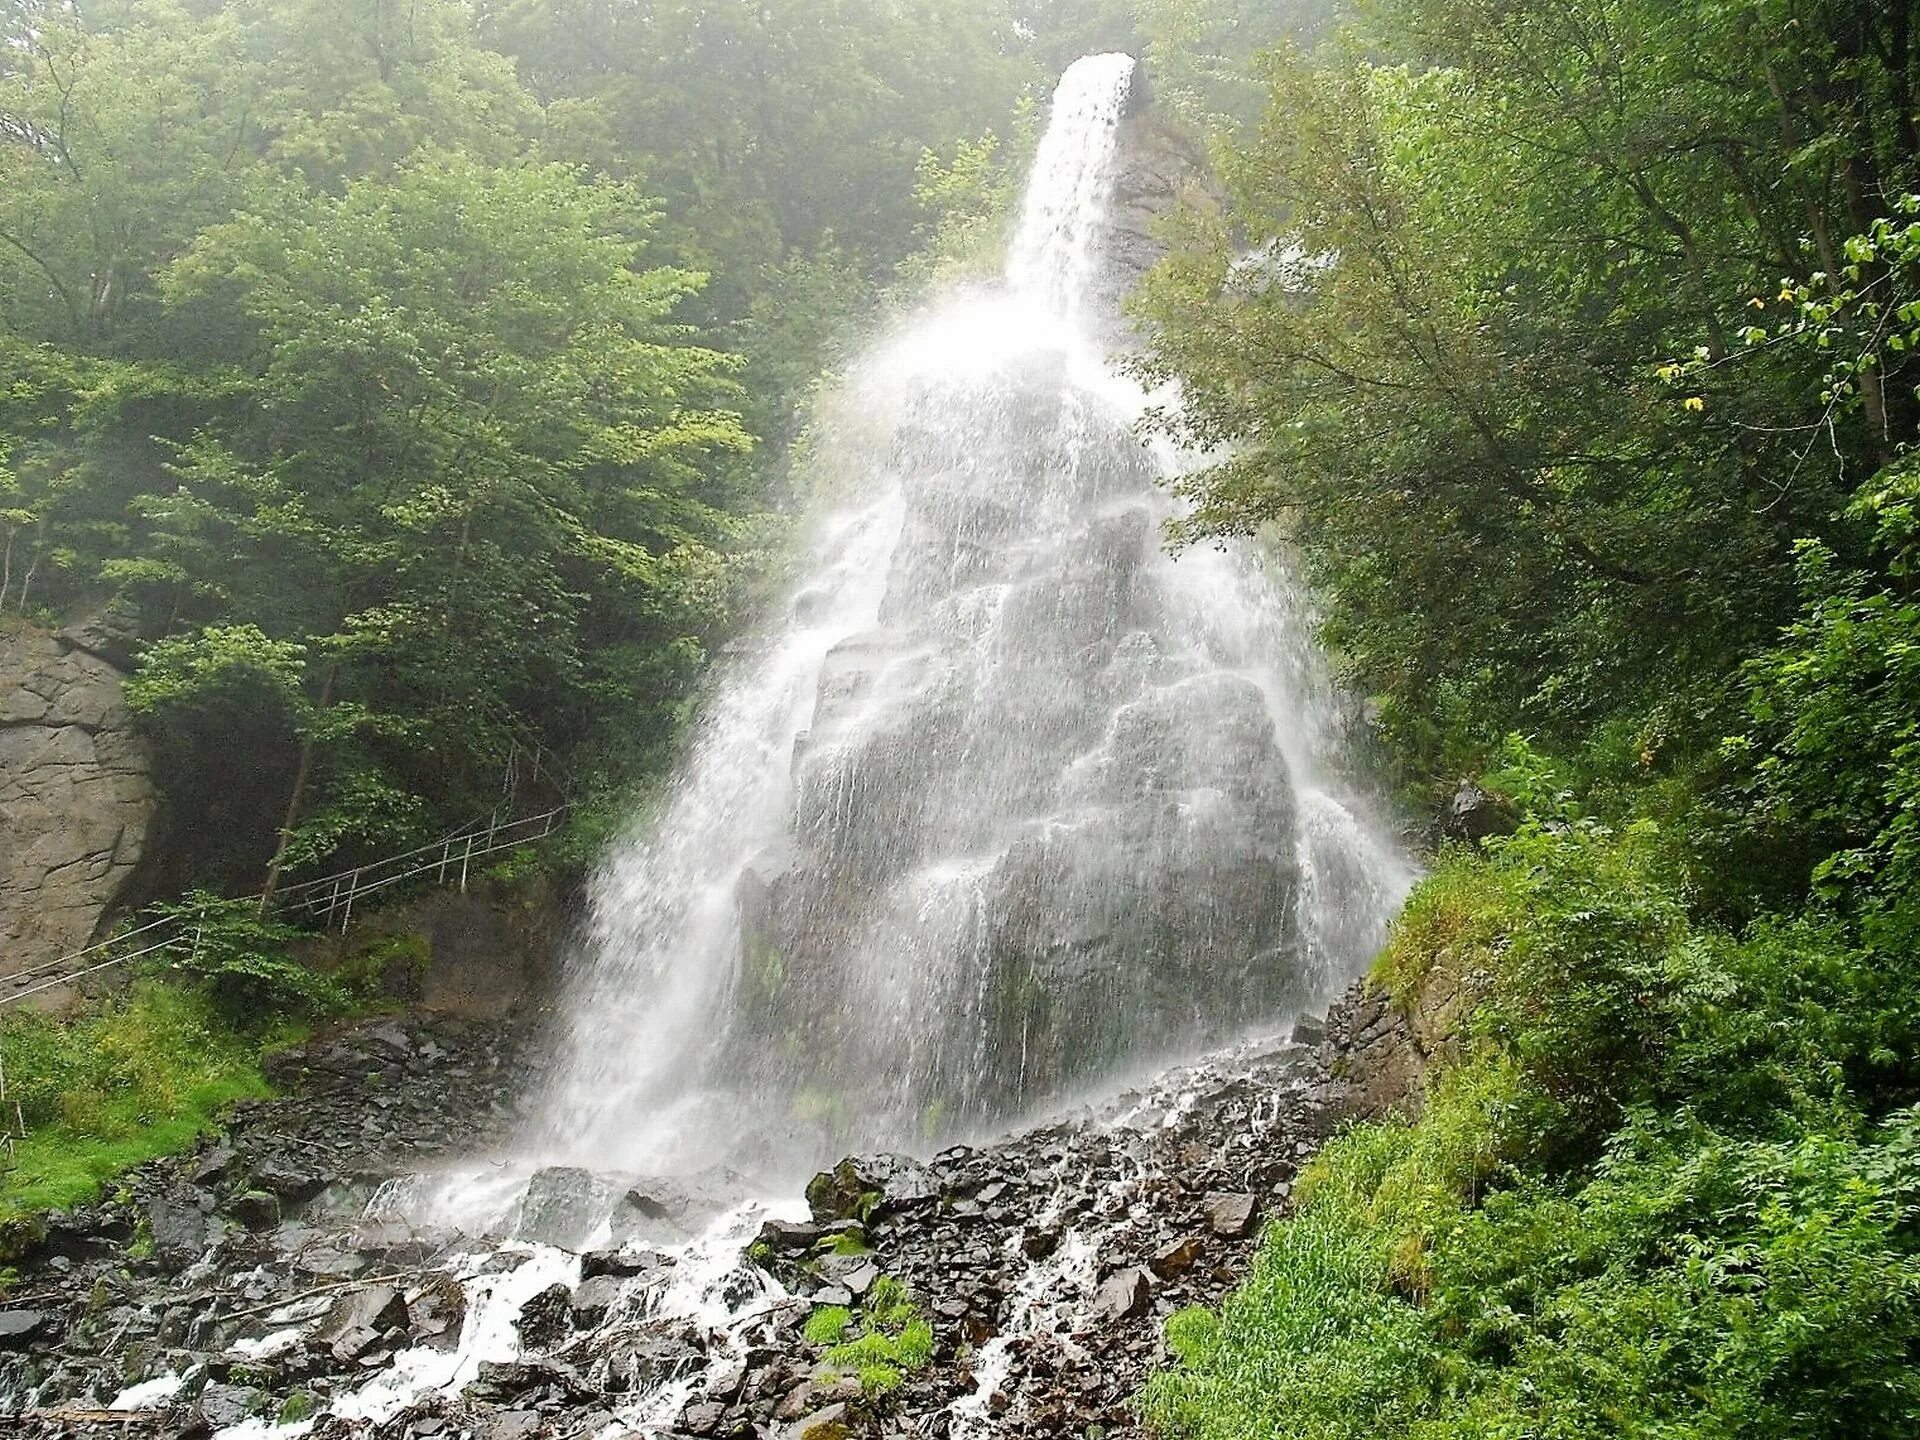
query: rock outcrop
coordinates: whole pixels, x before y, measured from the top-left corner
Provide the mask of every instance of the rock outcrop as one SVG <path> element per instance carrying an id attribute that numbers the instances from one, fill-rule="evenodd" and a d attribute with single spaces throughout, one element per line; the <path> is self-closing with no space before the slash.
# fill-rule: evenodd
<path id="1" fill-rule="evenodd" d="M 89 943 L 118 901 L 146 850 L 157 804 L 146 751 L 122 696 L 122 654 L 101 644 L 98 625 L 51 633 L 31 627 L 0 636 L 0 983 L 8 994 L 19 985 L 14 978 Z"/>

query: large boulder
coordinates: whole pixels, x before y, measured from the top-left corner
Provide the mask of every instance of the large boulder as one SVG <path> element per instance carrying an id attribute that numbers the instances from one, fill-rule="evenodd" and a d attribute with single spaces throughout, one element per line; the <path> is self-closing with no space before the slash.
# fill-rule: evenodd
<path id="1" fill-rule="evenodd" d="M 100 931 L 147 851 L 157 805 L 148 752 L 122 696 L 123 674 L 112 662 L 82 645 L 77 632 L 54 634 L 28 627 L 0 635 L 0 983 L 85 947 Z"/>
<path id="2" fill-rule="evenodd" d="M 806 1187 L 806 1197 L 815 1222 L 820 1224 L 851 1219 L 868 1220 L 932 1203 L 939 1198 L 939 1189 L 925 1166 L 905 1155 L 887 1154 L 843 1159 L 831 1170 L 817 1174 Z"/>

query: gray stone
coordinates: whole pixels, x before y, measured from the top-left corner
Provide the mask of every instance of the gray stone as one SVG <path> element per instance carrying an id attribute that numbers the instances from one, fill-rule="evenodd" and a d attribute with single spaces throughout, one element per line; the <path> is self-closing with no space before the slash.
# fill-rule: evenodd
<path id="1" fill-rule="evenodd" d="M 104 659 L 76 645 L 71 637 L 27 628 L 0 637 L 0 980 L 39 967 L 84 947 L 96 936 L 146 851 L 157 803 L 148 754 L 122 696 L 122 674 Z"/>
<path id="2" fill-rule="evenodd" d="M 598 1326 L 617 1302 L 622 1289 L 622 1280 L 612 1275 L 602 1274 L 587 1278 L 571 1292 L 570 1305 L 572 1321 L 577 1328 L 588 1329 Z"/>
<path id="3" fill-rule="evenodd" d="M 279 1225 L 281 1218 L 281 1208 L 279 1198 L 269 1191 L 249 1190 L 233 1198 L 226 1207 L 226 1213 L 241 1225 L 253 1230 L 263 1230 Z"/>
<path id="4" fill-rule="evenodd" d="M 1258 1201 L 1253 1195 L 1241 1193 L 1210 1192 L 1203 1199 L 1202 1210 L 1213 1233 L 1226 1238 L 1242 1238 L 1251 1233 L 1257 1214 Z"/>
<path id="5" fill-rule="evenodd" d="M 512 1228 L 515 1238 L 569 1250 L 579 1250 L 606 1218 L 612 1198 L 603 1184 L 589 1171 L 576 1167 L 549 1167 L 535 1172 L 516 1212 Z"/>
<path id="6" fill-rule="evenodd" d="M 620 1245 L 586 1252 L 581 1258 L 581 1272 L 583 1280 L 603 1276 L 629 1277 L 649 1273 L 669 1265 L 667 1258 L 657 1251 L 646 1249 L 629 1249 Z"/>
<path id="7" fill-rule="evenodd" d="M 44 1312 L 33 1310 L 14 1310 L 0 1312 L 0 1349 L 21 1349 L 31 1340 L 43 1334 L 49 1327 L 49 1316 Z"/>
<path id="8" fill-rule="evenodd" d="M 182 1198 L 166 1196 L 149 1199 L 144 1208 L 155 1255 L 164 1263 L 177 1266 L 198 1258 L 209 1248 L 212 1235 L 208 1217 L 198 1206 Z"/>
<path id="9" fill-rule="evenodd" d="M 1095 1321 L 1107 1324 L 1140 1317 L 1151 1308 L 1152 1284 L 1146 1271 L 1138 1267 L 1129 1267 L 1115 1273 L 1100 1285 L 1092 1298 L 1090 1309 Z"/>
<path id="10" fill-rule="evenodd" d="M 525 1440 L 540 1433 L 544 1424 L 538 1412 L 530 1410 L 513 1410 L 495 1413 L 484 1420 L 478 1433 L 485 1440 Z"/>
<path id="11" fill-rule="evenodd" d="M 342 1364 L 352 1363 L 374 1349 L 385 1331 L 408 1325 L 408 1310 L 400 1292 L 390 1285 L 373 1285 L 340 1295 L 333 1302 L 313 1337 L 316 1344 L 327 1350 Z"/>
<path id="12" fill-rule="evenodd" d="M 204 1420 L 217 1430 L 237 1425 L 264 1409 L 266 1398 L 259 1390 L 246 1387 L 209 1382 L 197 1397 L 196 1406 Z"/>

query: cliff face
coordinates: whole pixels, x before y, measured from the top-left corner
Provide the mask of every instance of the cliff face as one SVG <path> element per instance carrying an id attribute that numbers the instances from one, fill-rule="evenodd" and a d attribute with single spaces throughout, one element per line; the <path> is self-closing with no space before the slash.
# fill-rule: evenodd
<path id="1" fill-rule="evenodd" d="M 56 633 L 28 629 L 0 637 L 0 994 L 23 986 L 22 973 L 88 944 L 146 852 L 157 803 L 148 758 L 122 694 L 123 675 L 109 637 L 90 627 L 76 627 Z"/>
<path id="2" fill-rule="evenodd" d="M 1094 313 L 1108 317 L 1104 339 L 1117 350 L 1132 350 L 1139 341 L 1126 315 L 1127 301 L 1142 278 L 1167 252 L 1160 231 L 1164 219 L 1183 202 L 1205 211 L 1220 206 L 1220 187 L 1210 168 L 1204 141 L 1154 102 L 1143 78 L 1121 134 L 1111 219 L 1101 247 L 1101 267 L 1094 286 Z"/>

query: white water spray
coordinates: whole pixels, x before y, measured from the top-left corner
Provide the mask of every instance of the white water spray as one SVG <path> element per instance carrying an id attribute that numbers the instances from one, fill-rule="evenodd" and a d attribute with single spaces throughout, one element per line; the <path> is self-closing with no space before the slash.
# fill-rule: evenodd
<path id="1" fill-rule="evenodd" d="M 722 1160 L 772 1174 L 807 1168 L 860 1145 L 914 1146 L 993 1125 L 1122 1067 L 1219 1043 L 1250 1023 L 1321 1002 L 1363 962 L 1407 880 L 1407 867 L 1335 775 L 1332 699 L 1285 573 L 1252 554 L 1163 554 L 1166 464 L 1132 434 L 1147 399 L 1109 364 L 1086 312 L 1099 282 L 1135 67 L 1129 56 L 1082 59 L 1061 80 L 1001 285 L 947 297 L 854 369 L 842 407 L 862 422 L 827 438 L 825 465 L 864 503 L 821 521 L 786 617 L 722 687 L 662 811 L 613 849 L 592 884 L 590 934 L 572 985 L 564 1060 L 527 1141 L 532 1155 L 610 1171 L 682 1172 Z"/>

